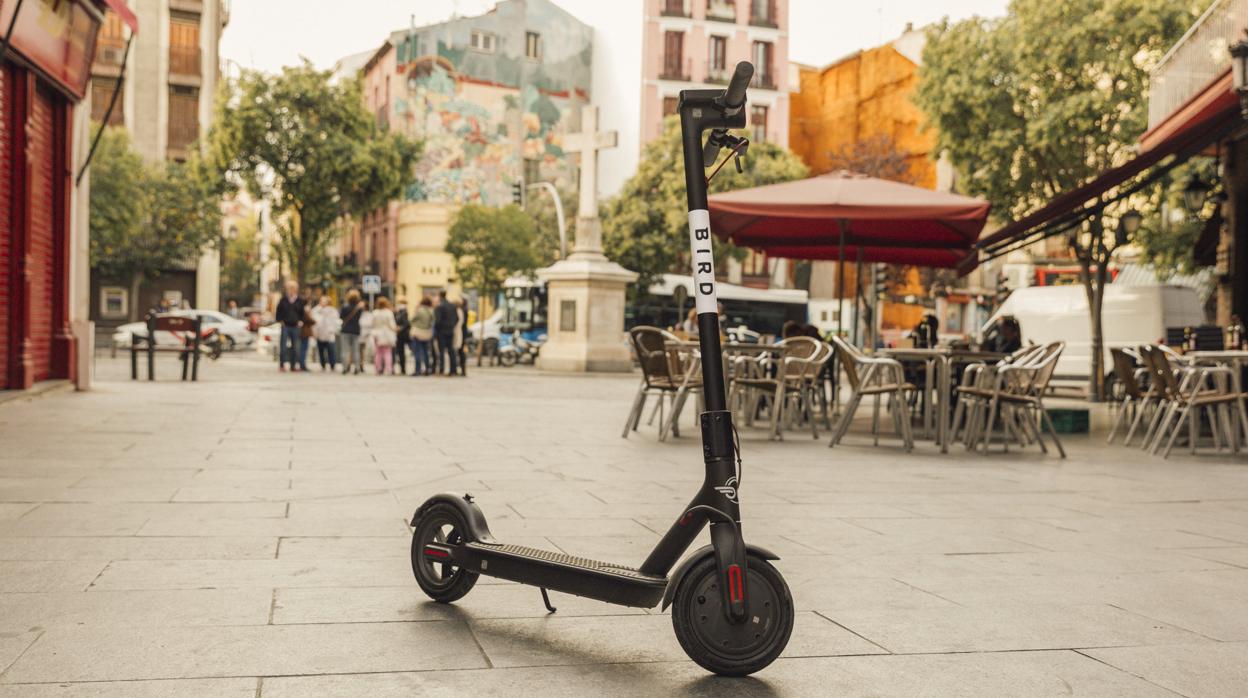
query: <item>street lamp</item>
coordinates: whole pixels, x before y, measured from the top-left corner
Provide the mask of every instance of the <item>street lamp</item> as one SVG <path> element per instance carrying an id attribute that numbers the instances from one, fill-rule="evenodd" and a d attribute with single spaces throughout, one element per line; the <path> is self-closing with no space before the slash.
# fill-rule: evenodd
<path id="1" fill-rule="evenodd" d="M 1116 245 L 1120 246 L 1126 244 L 1130 238 L 1136 234 L 1141 226 L 1143 217 L 1141 213 L 1134 209 L 1131 209 L 1123 214 L 1120 218 L 1116 232 Z"/>
<path id="2" fill-rule="evenodd" d="M 1241 106 L 1241 114 L 1248 120 L 1248 37 L 1231 45 L 1229 49 L 1232 60 L 1233 86 L 1239 98 Z"/>
<path id="3" fill-rule="evenodd" d="M 1183 198 L 1186 209 L 1193 215 L 1197 215 L 1203 208 L 1210 191 L 1210 186 L 1197 175 L 1193 175 L 1188 181 L 1183 190 Z"/>

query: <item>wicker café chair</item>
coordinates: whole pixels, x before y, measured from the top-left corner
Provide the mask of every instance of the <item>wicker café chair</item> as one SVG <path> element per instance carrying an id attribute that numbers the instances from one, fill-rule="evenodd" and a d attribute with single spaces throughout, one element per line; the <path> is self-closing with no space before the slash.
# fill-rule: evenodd
<path id="1" fill-rule="evenodd" d="M 674 363 L 667 342 L 680 342 L 679 338 L 673 334 L 657 327 L 639 326 L 629 330 L 629 337 L 642 372 L 642 377 L 621 437 L 627 438 L 629 432 L 637 430 L 647 400 L 651 395 L 658 398 L 656 409 L 660 416 L 661 435 L 665 435 L 666 425 L 662 417 L 664 397 L 673 400 L 684 382 L 683 375 Z"/>
<path id="2" fill-rule="evenodd" d="M 913 450 L 913 438 L 907 393 L 916 389 L 914 385 L 905 381 L 905 369 L 899 361 L 889 358 L 868 357 L 842 338 L 834 336 L 832 340 L 852 394 L 836 427 L 829 445 L 833 447 L 839 444 L 848 430 L 858 407 L 864 397 L 874 397 L 872 428 L 874 446 L 879 444 L 879 417 L 881 396 L 889 396 L 889 410 L 893 418 L 895 431 L 901 439 L 907 452 Z"/>
<path id="3" fill-rule="evenodd" d="M 749 361 L 755 365 L 746 367 L 734 367 L 734 378 L 728 400 L 729 405 L 741 404 L 747 415 L 752 416 L 761 401 L 770 401 L 770 431 L 772 439 L 783 440 L 781 430 L 786 418 L 786 410 L 789 415 L 800 410 L 802 401 L 807 395 L 811 373 L 823 365 L 818 361 L 824 350 L 821 341 L 808 337 L 792 337 L 780 342 L 781 352 L 774 361 L 768 358 L 752 359 L 741 357 L 744 361 Z M 811 419 L 812 429 L 815 421 Z"/>

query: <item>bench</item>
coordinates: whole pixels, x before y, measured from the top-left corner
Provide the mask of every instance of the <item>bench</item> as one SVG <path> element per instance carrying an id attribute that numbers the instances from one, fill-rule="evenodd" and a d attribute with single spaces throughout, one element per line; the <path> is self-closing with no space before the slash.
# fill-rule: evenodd
<path id="1" fill-rule="evenodd" d="M 159 352 L 178 353 L 182 362 L 182 380 L 186 382 L 190 371 L 190 380 L 197 381 L 200 352 L 202 321 L 200 317 L 166 314 L 151 314 L 146 317 L 147 336 L 131 335 L 131 380 L 138 380 L 138 354 L 146 351 L 148 380 L 154 380 L 155 355 Z M 156 332 L 170 332 L 180 341 L 180 345 L 164 346 L 159 345 L 156 339 Z"/>

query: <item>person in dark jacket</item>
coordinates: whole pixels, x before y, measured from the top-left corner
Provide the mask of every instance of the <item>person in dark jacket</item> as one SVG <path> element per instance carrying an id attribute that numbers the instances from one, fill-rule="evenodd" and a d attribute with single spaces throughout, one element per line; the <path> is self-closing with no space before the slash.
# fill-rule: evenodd
<path id="1" fill-rule="evenodd" d="M 292 371 L 299 370 L 298 360 L 301 339 L 300 335 L 305 313 L 305 300 L 298 294 L 299 288 L 298 283 L 289 279 L 285 285 L 285 293 L 278 304 L 275 313 L 277 321 L 281 323 L 281 330 L 279 348 L 279 371 L 285 371 L 288 362 Z"/>
<path id="2" fill-rule="evenodd" d="M 361 348 L 361 317 L 365 309 L 365 305 L 359 292 L 352 288 L 348 293 L 346 301 L 340 311 L 341 327 L 340 340 L 342 344 L 341 356 L 343 361 L 343 373 L 347 374 L 353 371 L 358 374 L 363 372 L 363 358 Z"/>
<path id="3" fill-rule="evenodd" d="M 397 373 L 406 375 L 406 351 L 411 340 L 410 334 L 411 326 L 405 297 L 398 297 L 394 313 L 397 330 L 397 342 L 394 350 Z"/>
<path id="4" fill-rule="evenodd" d="M 461 298 L 458 304 L 460 316 L 460 343 L 457 349 L 460 375 L 466 376 L 466 367 L 467 361 L 466 354 L 469 336 L 468 309 L 467 298 Z"/>
<path id="5" fill-rule="evenodd" d="M 448 370 L 448 375 L 458 375 L 458 358 L 454 344 L 456 331 L 459 324 L 459 315 L 457 306 L 447 299 L 446 290 L 439 291 L 439 303 L 434 311 L 435 319 L 434 328 L 439 358 L 439 371 Z"/>

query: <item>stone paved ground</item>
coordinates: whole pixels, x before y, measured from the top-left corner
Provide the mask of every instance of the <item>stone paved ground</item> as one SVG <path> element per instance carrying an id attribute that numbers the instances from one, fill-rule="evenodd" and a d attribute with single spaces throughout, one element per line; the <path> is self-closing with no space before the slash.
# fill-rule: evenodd
<path id="1" fill-rule="evenodd" d="M 700 456 L 694 438 L 659 445 L 651 428 L 625 440 L 618 438 L 634 378 L 545 376 L 523 369 L 479 371 L 469 380 L 283 375 L 253 355 L 207 365 L 201 384 L 124 382 L 123 363 L 102 358 L 97 391 L 0 404 L 0 696 L 605 695 L 1243 695 L 1248 684 L 1248 458 L 1186 455 L 1167 461 L 1072 438 L 1068 461 L 1032 454 L 939 456 L 929 444 L 908 455 L 890 445 L 872 449 L 861 435 L 835 452 L 801 434 L 777 445 L 746 431 L 743 507 L 747 537 L 778 552 L 799 612 L 786 656 L 750 680 L 710 678 L 682 655 L 665 616 L 556 595 L 557 615 L 546 616 L 537 590 L 485 579 L 458 605 L 426 603 L 410 575 L 406 521 L 423 498 L 438 491 L 473 491 L 501 539 L 636 564 L 701 480 Z"/>

